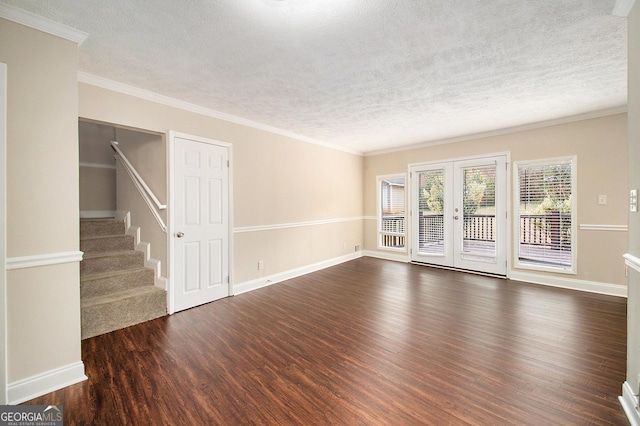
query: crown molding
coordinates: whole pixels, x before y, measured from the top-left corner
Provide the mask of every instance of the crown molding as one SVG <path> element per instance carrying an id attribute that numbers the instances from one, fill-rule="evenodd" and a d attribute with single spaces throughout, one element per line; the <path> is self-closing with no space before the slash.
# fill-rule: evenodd
<path id="1" fill-rule="evenodd" d="M 345 148 L 341 146 L 306 137 L 292 132 L 236 116 L 214 110 L 142 89 L 119 82 L 98 76 L 83 72 L 78 72 L 78 79 L 79 82 L 99 87 L 153 102 L 221 120 L 276 134 L 301 141 L 326 147 L 332 149 L 362 156 L 362 152 Z"/>
<path id="2" fill-rule="evenodd" d="M 22 9 L 5 3 L 0 3 L 0 17 L 22 25 L 59 37 L 76 43 L 79 45 L 85 41 L 89 34 L 71 27 Z"/>
<path id="3" fill-rule="evenodd" d="M 635 0 L 616 0 L 613 11 L 612 10 L 612 15 L 625 18 L 628 16 L 635 3 Z"/>

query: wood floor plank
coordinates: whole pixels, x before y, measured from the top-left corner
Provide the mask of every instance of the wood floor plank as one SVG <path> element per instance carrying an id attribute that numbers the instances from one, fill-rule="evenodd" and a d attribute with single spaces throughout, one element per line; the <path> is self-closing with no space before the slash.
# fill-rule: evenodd
<path id="1" fill-rule="evenodd" d="M 201 425 L 296 425 L 628 425 L 617 399 L 625 378 L 626 348 L 626 299 L 585 293 L 370 258 L 362 258 L 271 286 L 83 341 L 82 350 L 88 381 L 36 398 L 27 404 L 64 404 L 65 425 L 163 425 L 168 424 Z"/>

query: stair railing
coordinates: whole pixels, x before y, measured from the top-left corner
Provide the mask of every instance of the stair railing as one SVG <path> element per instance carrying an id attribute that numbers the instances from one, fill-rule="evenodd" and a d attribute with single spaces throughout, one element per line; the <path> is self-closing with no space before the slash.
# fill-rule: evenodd
<path id="1" fill-rule="evenodd" d="M 117 141 L 111 141 L 111 145 L 116 153 L 115 158 L 119 160 L 126 170 L 135 186 L 148 206 L 151 212 L 165 234 L 167 231 L 167 227 L 159 213 L 160 210 L 165 210 L 167 205 L 161 203 L 146 183 L 126 157 L 123 152 L 119 149 Z"/>

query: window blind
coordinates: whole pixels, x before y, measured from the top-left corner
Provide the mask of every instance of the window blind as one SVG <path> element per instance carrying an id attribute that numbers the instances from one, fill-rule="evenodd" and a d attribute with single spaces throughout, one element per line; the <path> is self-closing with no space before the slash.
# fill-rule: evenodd
<path id="1" fill-rule="evenodd" d="M 572 203 L 573 173 L 572 160 L 549 160 L 544 162 L 518 164 L 519 230 L 518 259 L 522 264 L 567 269 L 572 269 L 574 245 L 574 237 L 572 233 L 572 225 L 574 214 Z"/>

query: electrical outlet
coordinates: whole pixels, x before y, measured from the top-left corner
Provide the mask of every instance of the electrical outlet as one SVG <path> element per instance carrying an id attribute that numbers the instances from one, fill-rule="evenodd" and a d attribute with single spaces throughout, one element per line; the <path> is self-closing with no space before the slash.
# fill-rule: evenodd
<path id="1" fill-rule="evenodd" d="M 607 203 L 607 196 L 605 195 L 599 195 L 598 198 L 598 205 L 606 205 Z"/>
<path id="2" fill-rule="evenodd" d="M 360 251 L 360 245 L 355 245 L 355 250 L 353 251 L 357 252 Z"/>
<path id="3" fill-rule="evenodd" d="M 261 260 L 259 260 L 258 263 L 258 268 L 259 270 L 263 270 L 264 268 L 264 262 Z"/>

